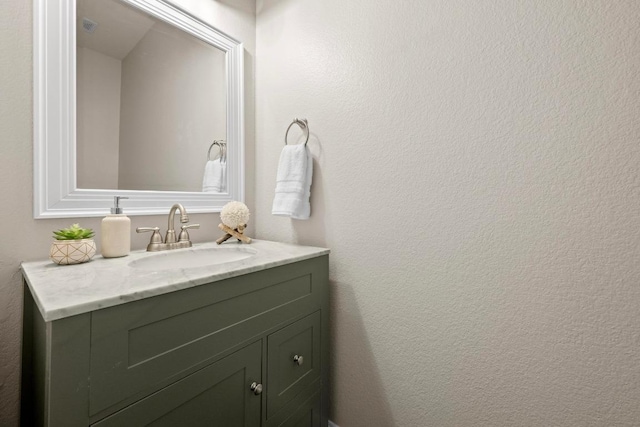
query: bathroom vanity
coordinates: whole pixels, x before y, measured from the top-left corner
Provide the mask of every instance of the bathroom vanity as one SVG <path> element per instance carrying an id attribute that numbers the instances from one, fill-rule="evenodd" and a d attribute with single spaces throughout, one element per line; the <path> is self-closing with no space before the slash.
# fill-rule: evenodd
<path id="1" fill-rule="evenodd" d="M 209 243 L 162 253 L 135 252 L 125 258 L 103 259 L 99 257 L 86 264 L 59 267 L 48 261 L 23 263 L 22 267 L 25 280 L 22 413 L 22 425 L 70 426 L 201 426 L 326 426 L 328 397 L 328 250 L 256 240 L 250 245 Z"/>

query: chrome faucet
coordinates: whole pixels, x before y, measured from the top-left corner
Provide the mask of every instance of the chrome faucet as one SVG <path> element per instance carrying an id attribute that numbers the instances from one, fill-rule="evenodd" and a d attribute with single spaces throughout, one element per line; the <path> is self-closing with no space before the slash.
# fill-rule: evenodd
<path id="1" fill-rule="evenodd" d="M 150 242 L 147 247 L 147 251 L 159 251 L 186 248 L 193 246 L 188 233 L 188 228 L 199 228 L 199 224 L 185 225 L 181 226 L 181 231 L 177 240 L 174 227 L 175 210 L 180 210 L 180 222 L 184 224 L 188 223 L 189 219 L 187 212 L 182 204 L 176 203 L 170 209 L 168 220 L 168 226 L 164 241 L 163 241 L 158 227 L 138 227 L 135 231 L 139 233 L 153 231 Z"/>

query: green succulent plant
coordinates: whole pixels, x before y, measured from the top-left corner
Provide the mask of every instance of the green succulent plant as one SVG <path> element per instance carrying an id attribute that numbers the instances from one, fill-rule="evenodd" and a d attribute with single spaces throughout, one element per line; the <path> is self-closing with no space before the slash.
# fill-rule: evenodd
<path id="1" fill-rule="evenodd" d="M 57 231 L 53 231 L 54 235 L 54 239 L 59 240 L 78 240 L 92 238 L 95 234 L 93 230 L 80 227 L 78 223 L 76 223 L 67 228 L 64 228 Z"/>

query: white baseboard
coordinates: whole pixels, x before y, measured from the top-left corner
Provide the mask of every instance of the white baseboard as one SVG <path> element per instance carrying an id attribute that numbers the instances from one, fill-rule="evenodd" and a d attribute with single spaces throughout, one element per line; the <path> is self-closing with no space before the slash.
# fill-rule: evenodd
<path id="1" fill-rule="evenodd" d="M 339 426 L 330 420 L 328 422 L 328 427 L 339 427 Z"/>

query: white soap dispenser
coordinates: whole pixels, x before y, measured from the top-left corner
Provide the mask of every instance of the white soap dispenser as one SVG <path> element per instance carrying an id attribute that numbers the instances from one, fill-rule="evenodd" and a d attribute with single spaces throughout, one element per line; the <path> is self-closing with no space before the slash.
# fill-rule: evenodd
<path id="1" fill-rule="evenodd" d="M 123 213 L 123 209 L 119 205 L 120 199 L 128 199 L 128 197 L 114 196 L 114 206 L 111 210 L 111 214 L 106 216 L 102 221 L 101 226 L 101 253 L 104 258 L 110 258 L 127 256 L 130 252 L 131 232 L 131 220 Z"/>

